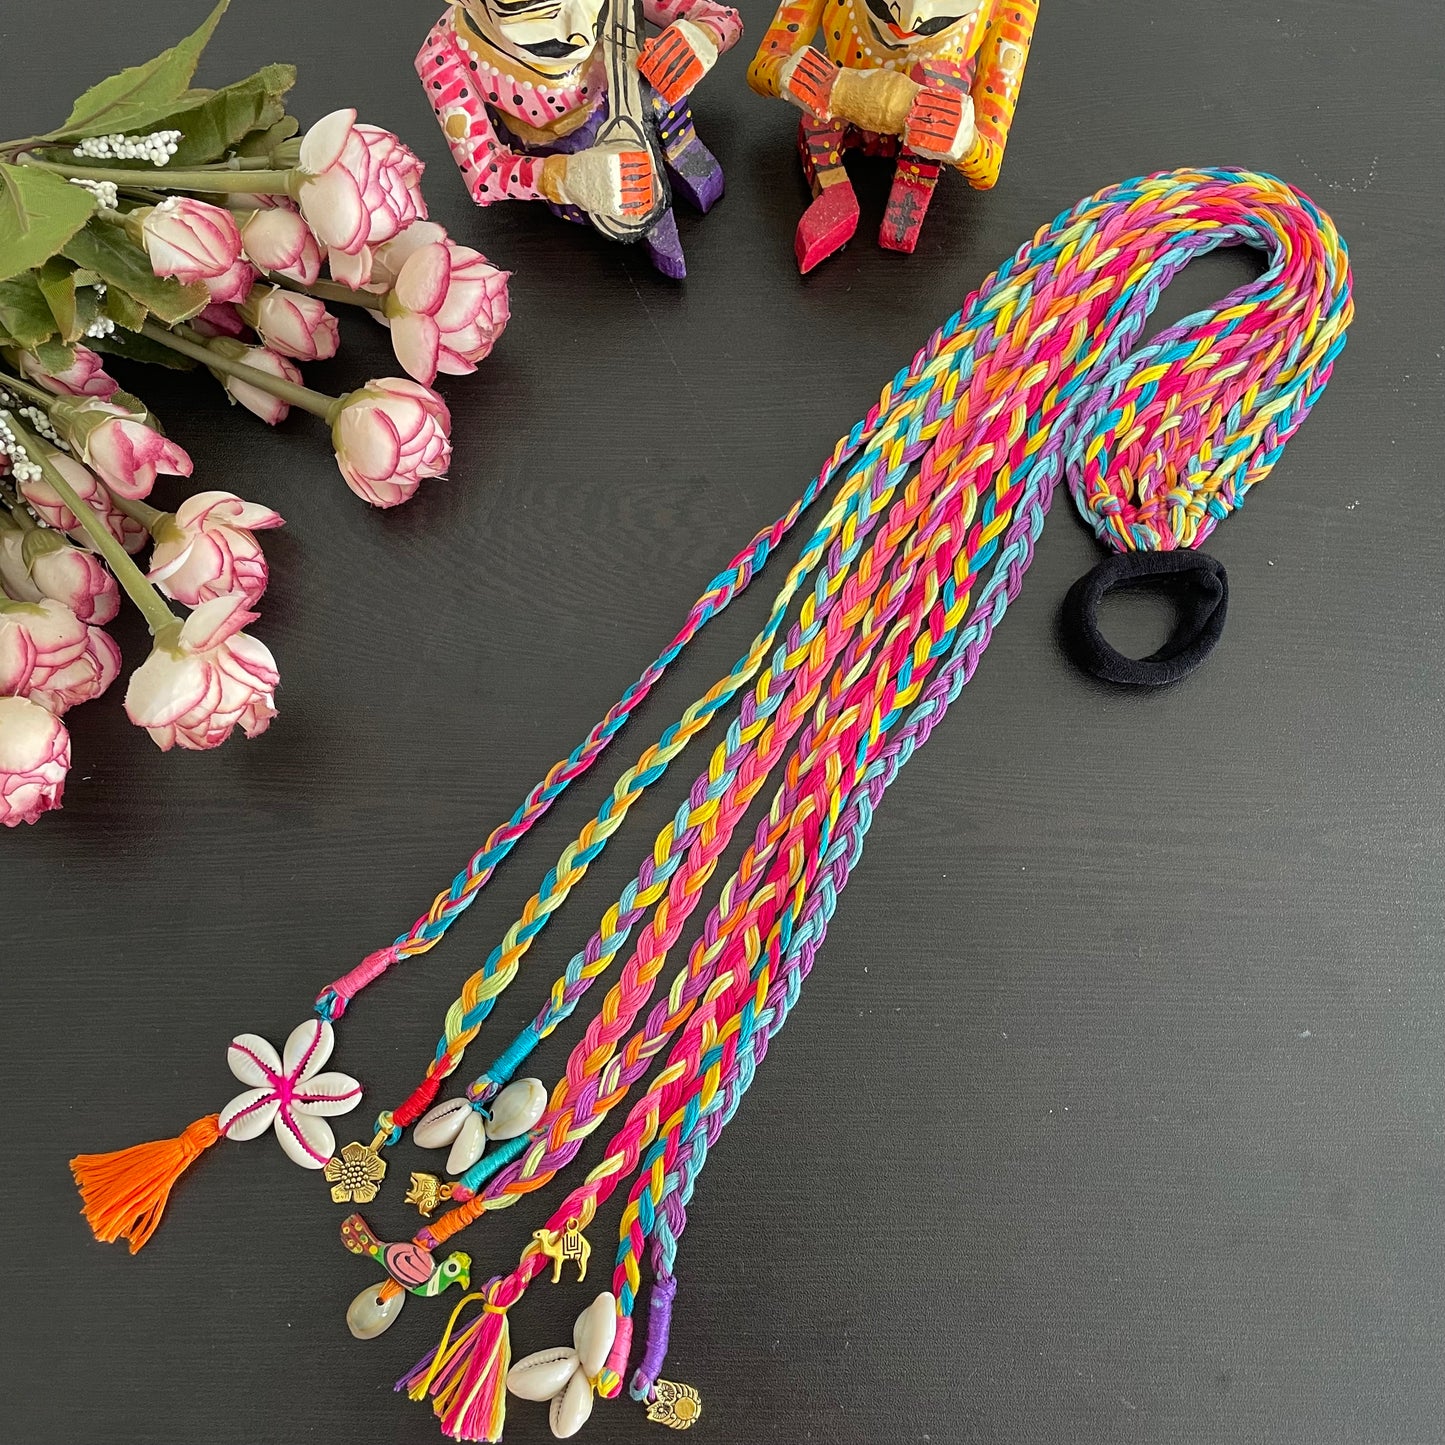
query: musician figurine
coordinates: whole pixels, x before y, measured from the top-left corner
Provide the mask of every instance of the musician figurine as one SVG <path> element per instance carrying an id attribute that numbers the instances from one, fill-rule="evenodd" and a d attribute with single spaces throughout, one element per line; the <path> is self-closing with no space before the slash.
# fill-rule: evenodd
<path id="1" fill-rule="evenodd" d="M 785 99 L 803 111 L 799 135 L 804 171 L 815 195 L 796 231 L 795 248 L 800 271 L 809 271 L 851 239 L 859 222 L 859 205 L 842 163 L 848 148 L 897 158 L 894 178 L 879 237 L 882 247 L 912 253 L 942 166 L 958 168 L 973 188 L 988 189 L 997 181 L 1035 24 L 1038 0 L 784 0 L 748 71 L 749 84 L 761 94 Z M 824 51 L 813 49 L 810 40 L 821 31 Z"/>
<path id="2" fill-rule="evenodd" d="M 692 89 L 742 32 L 737 11 L 708 0 L 458 0 L 430 31 L 415 65 L 472 197 L 481 206 L 504 200 L 542 200 L 566 220 L 589 221 L 614 239 L 642 241 L 655 268 L 673 278 L 685 276 L 685 263 L 670 202 L 674 191 L 705 213 L 723 193 L 725 178 L 716 159 L 697 137 L 687 99 Z M 661 30 L 644 44 L 643 19 Z"/>

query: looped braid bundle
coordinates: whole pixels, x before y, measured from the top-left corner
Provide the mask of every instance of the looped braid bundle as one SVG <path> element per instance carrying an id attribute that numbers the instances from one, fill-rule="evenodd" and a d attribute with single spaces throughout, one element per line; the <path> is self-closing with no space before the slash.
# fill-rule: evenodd
<path id="1" fill-rule="evenodd" d="M 840 442 L 824 472 L 837 494 L 773 609 L 768 642 L 799 591 L 806 599 L 765 672 L 755 647 L 722 685 L 738 690 L 741 670 L 757 680 L 682 806 L 594 936 L 558 980 L 530 1035 L 543 1038 L 642 926 L 640 935 L 524 1146 L 458 1180 L 451 1209 L 416 1236 L 429 1249 L 550 1182 L 666 1051 L 590 1174 L 553 1211 L 539 1237 L 585 1226 L 629 1177 L 612 1282 L 619 1324 L 609 1360 L 591 1383 L 601 1396 L 617 1395 L 625 1379 L 644 1261 L 654 1276 L 646 1345 L 630 1393 L 651 1402 L 666 1352 L 678 1246 L 699 1172 L 797 999 L 887 788 L 964 688 L 1020 586 L 1060 477 L 1098 537 L 1120 553 L 1197 546 L 1269 471 L 1325 385 L 1352 315 L 1347 251 L 1329 221 L 1302 194 L 1266 175 L 1211 169 L 1168 173 L 1113 186 L 1066 212 L 1003 265 L 885 389 L 876 408 Z M 535 1241 L 513 1271 L 490 1282 L 486 1310 L 398 1383 L 417 1399 L 430 1393 L 446 1433 L 461 1440 L 499 1438 L 509 1309 L 549 1261 Z M 1269 262 L 1261 278 L 1139 345 L 1163 287 L 1192 258 L 1223 245 L 1259 247 Z M 750 802 L 777 775 L 770 805 L 665 995 L 648 1009 L 667 958 Z M 489 965 L 499 977 L 589 862 L 586 843 L 567 851 Z M 530 1045 L 516 1044 L 472 1089 L 486 1097 Z"/>
<path id="2" fill-rule="evenodd" d="M 564 790 L 590 769 L 695 635 L 747 588 L 815 499 L 830 498 L 757 635 L 734 666 L 646 749 L 560 858 L 448 1011 L 436 1050 L 410 1097 L 378 1114 L 374 1144 L 297 1160 L 326 1168 L 338 1200 L 381 1179 L 380 1153 L 426 1114 L 536 940 L 644 795 L 710 723 L 732 713 L 705 766 L 592 935 L 553 983 L 540 1010 L 472 1084 L 450 1124 L 496 1104 L 486 1129 L 500 1140 L 431 1200 L 450 1204 L 407 1244 L 382 1245 L 354 1215 L 342 1229 L 350 1250 L 384 1262 L 391 1278 L 364 1298 L 371 1321 L 394 1318 L 402 1290 L 434 1296 L 453 1278 L 469 1285 L 470 1255 L 434 1264 L 432 1253 L 481 1217 L 546 1187 L 641 1086 L 589 1174 L 558 1204 L 514 1267 L 463 1297 L 436 1349 L 398 1383 L 415 1399 L 429 1397 L 447 1435 L 495 1442 L 503 1425 L 511 1310 L 550 1261 L 586 1256 L 581 1233 L 625 1183 L 608 1316 L 611 1342 L 581 1376 L 562 1375 L 571 1412 L 624 1388 L 654 1408 L 675 1405 L 680 1387 L 661 1381 L 687 1207 L 709 1155 L 798 999 L 887 789 L 964 689 L 1021 585 L 1059 480 L 1114 558 L 1087 596 L 1094 599 L 1124 571 L 1201 577 L 1200 636 L 1211 645 L 1223 624 L 1223 568 L 1192 552 L 1269 471 L 1325 386 L 1352 316 L 1347 250 L 1330 222 L 1303 194 L 1268 176 L 1226 169 L 1173 171 L 1109 187 L 1060 216 L 1002 265 L 896 374 L 791 508 L 757 535 L 707 587 L 676 636 L 567 759 L 553 767 L 408 931 L 326 988 L 281 1057 L 253 1034 L 234 1041 L 232 1071 L 257 1087 L 172 1139 L 72 1161 L 96 1233 L 140 1247 L 156 1226 L 178 1175 L 219 1138 L 253 1138 L 245 1111 L 266 1106 L 297 1130 L 290 1106 L 342 1113 L 361 1093 L 346 1074 L 313 1075 L 332 1048 L 331 1027 L 358 993 L 403 959 L 430 951 Z M 621 958 L 621 966 L 531 1127 L 495 1128 L 504 1084 Z M 1196 255 L 1239 244 L 1264 252 L 1262 276 L 1141 345 L 1144 328 L 1167 282 Z M 771 788 L 747 846 L 660 994 L 669 961 L 741 824 Z M 1138 668 L 1170 681 L 1203 658 L 1203 644 L 1133 663 L 1093 638 L 1090 646 L 1126 682 Z M 632 1329 L 646 1268 L 653 1278 L 644 1349 L 629 1381 Z"/>

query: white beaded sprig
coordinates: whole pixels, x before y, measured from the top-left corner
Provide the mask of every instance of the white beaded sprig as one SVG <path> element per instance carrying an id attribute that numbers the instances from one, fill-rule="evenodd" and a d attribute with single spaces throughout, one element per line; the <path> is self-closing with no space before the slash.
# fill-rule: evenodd
<path id="1" fill-rule="evenodd" d="M 160 130 L 143 135 L 127 135 L 117 134 L 84 138 L 74 148 L 73 154 L 79 158 L 137 160 L 149 160 L 155 167 L 164 167 L 177 152 L 182 132 L 178 130 Z"/>
<path id="2" fill-rule="evenodd" d="M 110 181 L 99 181 L 81 178 L 70 178 L 70 183 L 86 189 L 94 195 L 102 209 L 116 210 L 118 202 L 118 190 L 116 184 Z"/>
<path id="3" fill-rule="evenodd" d="M 29 456 L 10 425 L 10 414 L 0 409 L 0 453 L 8 458 L 13 476 L 18 484 L 39 481 L 43 478 L 42 469 Z"/>

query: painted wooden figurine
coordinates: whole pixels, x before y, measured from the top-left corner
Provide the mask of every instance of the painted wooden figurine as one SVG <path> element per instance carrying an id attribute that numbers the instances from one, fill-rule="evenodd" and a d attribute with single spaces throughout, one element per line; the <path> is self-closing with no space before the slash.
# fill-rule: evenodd
<path id="1" fill-rule="evenodd" d="M 941 167 L 951 164 L 977 189 L 988 189 L 998 177 L 1035 24 L 1038 0 L 784 0 L 749 69 L 749 83 L 758 93 L 785 99 L 803 111 L 799 139 L 804 169 L 815 196 L 796 229 L 795 246 L 800 271 L 807 272 L 851 239 L 859 222 L 859 206 L 843 165 L 843 152 L 853 147 L 896 158 L 894 178 L 879 237 L 883 248 L 913 252 Z M 821 33 L 823 52 L 810 44 Z"/>
<path id="2" fill-rule="evenodd" d="M 618 240 L 641 240 L 657 270 L 680 279 L 686 267 L 670 202 L 674 192 L 705 213 L 724 192 L 722 168 L 696 135 L 687 96 L 715 62 L 742 34 L 738 13 L 714 0 L 459 0 L 431 30 L 415 64 L 471 195 L 481 206 L 504 200 L 541 200 L 566 220 L 589 221 Z M 644 43 L 643 20 L 661 29 Z"/>

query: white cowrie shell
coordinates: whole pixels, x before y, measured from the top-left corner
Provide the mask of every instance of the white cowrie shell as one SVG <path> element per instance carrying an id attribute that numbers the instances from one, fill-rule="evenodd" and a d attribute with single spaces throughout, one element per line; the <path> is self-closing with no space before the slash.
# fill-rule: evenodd
<path id="1" fill-rule="evenodd" d="M 464 1124 L 471 1107 L 469 1101 L 464 1097 L 444 1101 L 432 1107 L 416 1125 L 413 1131 L 413 1140 L 419 1147 L 431 1149 L 447 1148 L 451 1145 Z"/>
<path id="2" fill-rule="evenodd" d="M 527 1078 L 513 1082 L 501 1091 L 490 1106 L 490 1119 L 486 1126 L 487 1137 L 495 1141 L 508 1140 L 528 1132 L 542 1116 L 547 1106 L 547 1092 L 541 1080 L 534 1078 Z"/>
<path id="3" fill-rule="evenodd" d="M 615 1339 L 617 1326 L 616 1301 L 613 1293 L 603 1292 L 578 1316 L 574 1328 L 574 1342 L 583 1374 L 590 1380 L 594 1380 L 604 1366 Z"/>
<path id="4" fill-rule="evenodd" d="M 446 1162 L 446 1170 L 450 1175 L 462 1174 L 482 1157 L 486 1144 L 485 1124 L 482 1116 L 468 1105 L 467 1114 L 456 1136 Z"/>
<path id="5" fill-rule="evenodd" d="M 549 1414 L 549 1423 L 554 1437 L 561 1439 L 569 1438 L 578 1432 L 590 1416 L 593 1406 L 593 1390 L 590 1382 L 579 1369 L 571 1378 L 563 1391 L 552 1398 Z"/>
<path id="6" fill-rule="evenodd" d="M 538 1401 L 547 1400 L 560 1393 L 577 1370 L 578 1356 L 574 1350 L 562 1347 L 533 1353 L 510 1368 L 506 1380 L 507 1389 L 519 1398 Z"/>
<path id="7" fill-rule="evenodd" d="M 383 1333 L 395 1322 L 407 1297 L 405 1292 L 397 1293 L 386 1299 L 379 1299 L 380 1285 L 372 1285 L 356 1297 L 347 1310 L 346 1321 L 351 1334 L 359 1340 L 373 1339 Z"/>

